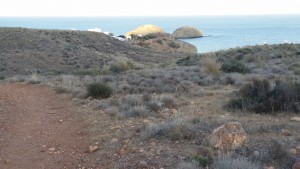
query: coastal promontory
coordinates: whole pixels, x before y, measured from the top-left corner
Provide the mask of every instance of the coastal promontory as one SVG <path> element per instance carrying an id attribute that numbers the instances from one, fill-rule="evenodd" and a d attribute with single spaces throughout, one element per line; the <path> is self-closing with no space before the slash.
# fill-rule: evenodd
<path id="1" fill-rule="evenodd" d="M 161 28 L 157 26 L 153 25 L 144 25 L 140 26 L 133 30 L 126 33 L 125 32 L 125 37 L 130 38 L 132 35 L 137 36 L 143 36 L 153 33 L 164 33 L 164 30 Z"/>

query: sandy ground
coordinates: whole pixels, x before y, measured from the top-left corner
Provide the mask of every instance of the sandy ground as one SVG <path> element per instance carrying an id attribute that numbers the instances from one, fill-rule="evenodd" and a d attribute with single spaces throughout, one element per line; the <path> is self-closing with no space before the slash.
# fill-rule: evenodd
<path id="1" fill-rule="evenodd" d="M 95 162 L 90 158 L 91 154 L 89 151 L 89 138 L 86 124 L 81 118 L 74 105 L 62 95 L 58 95 L 53 91 L 45 87 L 26 84 L 4 84 L 0 86 L 0 169 L 45 169 L 80 168 L 97 168 Z"/>

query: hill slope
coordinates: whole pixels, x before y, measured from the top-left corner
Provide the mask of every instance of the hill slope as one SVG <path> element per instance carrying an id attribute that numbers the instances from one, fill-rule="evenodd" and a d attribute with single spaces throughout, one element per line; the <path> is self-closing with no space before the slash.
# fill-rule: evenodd
<path id="1" fill-rule="evenodd" d="M 46 73 L 53 71 L 64 73 L 71 73 L 77 70 L 95 67 L 101 67 L 106 63 L 122 58 L 123 59 L 129 59 L 136 62 L 143 63 L 156 63 L 185 56 L 184 54 L 172 53 L 162 53 L 149 49 L 137 46 L 124 42 L 119 41 L 107 35 L 101 33 L 80 31 L 39 30 L 19 28 L 0 28 L 0 75 L 5 76 L 19 74 L 30 74 L 34 72 Z"/>

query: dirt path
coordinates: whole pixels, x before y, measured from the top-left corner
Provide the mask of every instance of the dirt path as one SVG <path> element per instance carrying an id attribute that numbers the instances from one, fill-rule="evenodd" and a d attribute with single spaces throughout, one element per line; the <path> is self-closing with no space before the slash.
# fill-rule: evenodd
<path id="1" fill-rule="evenodd" d="M 87 130 L 87 126 L 82 119 L 80 121 L 80 116 L 74 105 L 61 95 L 57 95 L 54 91 L 42 86 L 25 84 L 4 84 L 0 86 L 0 169 L 52 169 L 75 168 L 97 168 L 90 156 L 90 154 L 87 150 L 90 142 Z"/>

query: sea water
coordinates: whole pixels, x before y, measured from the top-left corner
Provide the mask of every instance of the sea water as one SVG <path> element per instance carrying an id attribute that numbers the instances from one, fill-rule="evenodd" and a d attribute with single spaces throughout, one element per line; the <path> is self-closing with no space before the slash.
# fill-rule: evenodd
<path id="1" fill-rule="evenodd" d="M 194 45 L 198 48 L 199 53 L 209 52 L 237 47 L 241 47 L 249 45 L 274 44 L 287 43 L 300 43 L 300 15 L 271 15 L 263 16 L 257 15 L 255 16 L 203 16 L 181 17 L 72 17 L 68 18 L 64 17 L 57 17 L 53 18 L 49 17 L 0 17 L 0 27 L 18 27 L 44 29 L 80 30 L 86 30 L 96 28 L 100 29 L 105 32 L 110 32 L 116 35 L 121 35 L 141 25 L 148 24 L 153 24 L 163 28 L 166 32 L 171 33 L 178 28 L 182 26 L 194 26 L 203 31 L 205 36 L 201 38 L 189 39 L 185 39 L 183 40 Z"/>

